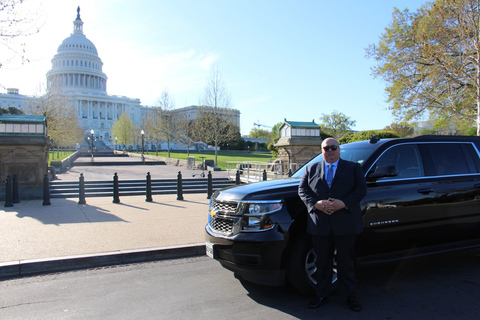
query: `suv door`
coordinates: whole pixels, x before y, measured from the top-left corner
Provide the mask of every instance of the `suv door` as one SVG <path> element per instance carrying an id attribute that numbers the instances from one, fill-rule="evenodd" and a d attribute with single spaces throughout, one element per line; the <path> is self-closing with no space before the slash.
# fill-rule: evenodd
<path id="1" fill-rule="evenodd" d="M 382 153 L 367 172 L 367 176 L 379 166 L 395 166 L 398 172 L 397 176 L 381 178 L 374 181 L 367 181 L 368 191 L 363 203 L 364 221 L 364 231 L 359 240 L 358 248 L 361 255 L 367 255 L 373 253 L 387 252 L 412 249 L 421 246 L 424 238 L 436 237 L 429 230 L 430 222 L 436 211 L 436 195 L 431 180 L 425 176 L 424 164 L 417 143 L 405 143 L 391 146 Z"/>
<path id="2" fill-rule="evenodd" d="M 472 143 L 449 142 L 431 143 L 418 144 L 425 167 L 425 174 L 431 182 L 431 186 L 436 195 L 436 209 L 430 223 L 438 233 L 437 243 L 467 240 L 477 238 L 480 230 L 480 179 L 478 159 L 478 154 L 476 148 Z"/>

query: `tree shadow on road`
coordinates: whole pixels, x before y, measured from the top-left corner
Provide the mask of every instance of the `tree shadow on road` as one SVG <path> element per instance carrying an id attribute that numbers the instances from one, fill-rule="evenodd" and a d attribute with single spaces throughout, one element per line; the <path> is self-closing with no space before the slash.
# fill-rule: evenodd
<path id="1" fill-rule="evenodd" d="M 109 211 L 103 208 L 92 205 L 79 205 L 77 202 L 70 199 L 58 199 L 49 206 L 40 206 L 36 207 L 30 206 L 16 206 L 9 211 L 17 212 L 17 217 L 22 218 L 32 218 L 44 224 L 49 225 L 75 224 L 88 223 L 115 222 L 127 222 Z"/>

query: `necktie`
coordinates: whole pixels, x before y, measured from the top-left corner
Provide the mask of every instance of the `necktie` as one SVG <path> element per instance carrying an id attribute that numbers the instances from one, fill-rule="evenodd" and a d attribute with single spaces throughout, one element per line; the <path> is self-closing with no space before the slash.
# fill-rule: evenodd
<path id="1" fill-rule="evenodd" d="M 333 165 L 329 164 L 328 164 L 326 175 L 326 180 L 329 187 L 330 187 L 333 179 Z"/>

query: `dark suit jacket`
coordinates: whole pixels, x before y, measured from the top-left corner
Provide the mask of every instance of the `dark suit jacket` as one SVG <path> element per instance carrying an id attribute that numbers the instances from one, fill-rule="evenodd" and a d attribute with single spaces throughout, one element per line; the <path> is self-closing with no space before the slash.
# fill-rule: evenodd
<path id="1" fill-rule="evenodd" d="M 362 214 L 360 206 L 360 202 L 365 196 L 367 192 L 367 184 L 359 163 L 339 159 L 338 165 L 330 189 L 325 179 L 324 161 L 309 165 L 301 179 L 298 191 L 299 195 L 307 207 L 309 215 L 307 226 L 307 233 L 311 235 L 317 235 L 326 236 L 332 233 L 336 235 L 347 235 L 358 234 L 363 231 Z M 320 200 L 328 199 L 329 198 L 335 198 L 341 200 L 345 203 L 346 208 L 335 212 L 332 215 L 328 215 L 314 208 L 315 203 Z"/>

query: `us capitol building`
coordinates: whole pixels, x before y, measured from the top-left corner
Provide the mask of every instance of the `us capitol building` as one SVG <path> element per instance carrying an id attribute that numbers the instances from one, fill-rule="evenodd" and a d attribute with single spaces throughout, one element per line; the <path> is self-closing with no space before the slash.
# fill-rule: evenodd
<path id="1" fill-rule="evenodd" d="M 90 136 L 90 132 L 93 128 L 96 137 L 111 143 L 112 136 L 110 129 L 118 118 L 124 113 L 128 113 L 137 128 L 141 127 L 142 121 L 155 106 L 142 106 L 139 99 L 107 94 L 107 75 L 102 71 L 103 63 L 98 54 L 96 47 L 83 33 L 83 22 L 80 17 L 80 8 L 78 8 L 74 26 L 73 33 L 62 42 L 52 60 L 52 68 L 46 73 L 48 90 L 59 88 L 71 99 L 76 110 L 80 126 L 82 127 L 86 136 Z M 19 89 L 7 89 L 7 93 L 0 93 L 0 107 L 7 108 L 11 106 L 27 111 L 27 105 L 32 104 L 32 97 L 19 94 Z M 228 108 L 219 108 L 219 112 L 223 114 L 240 128 L 240 110 Z M 186 114 L 188 119 L 193 119 L 199 115 L 199 106 L 188 106 L 183 108 L 175 109 L 176 113 Z M 175 146 L 180 150 L 180 146 Z"/>

